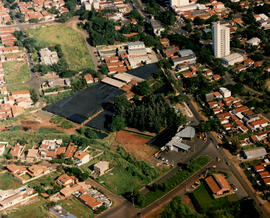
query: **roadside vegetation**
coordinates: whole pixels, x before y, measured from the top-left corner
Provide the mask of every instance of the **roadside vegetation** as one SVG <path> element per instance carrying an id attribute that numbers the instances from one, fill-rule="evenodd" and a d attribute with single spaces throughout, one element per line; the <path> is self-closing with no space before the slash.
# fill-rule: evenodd
<path id="1" fill-rule="evenodd" d="M 166 180 L 165 182 L 158 184 L 155 183 L 147 188 L 150 190 L 146 194 L 142 194 L 138 191 L 131 192 L 125 193 L 125 197 L 130 201 L 135 203 L 136 206 L 143 208 L 154 202 L 186 180 L 203 167 L 208 164 L 211 160 L 212 159 L 208 156 L 201 156 L 196 159 L 192 160 L 191 160 L 189 164 L 184 168 L 180 170 L 174 175 Z"/>

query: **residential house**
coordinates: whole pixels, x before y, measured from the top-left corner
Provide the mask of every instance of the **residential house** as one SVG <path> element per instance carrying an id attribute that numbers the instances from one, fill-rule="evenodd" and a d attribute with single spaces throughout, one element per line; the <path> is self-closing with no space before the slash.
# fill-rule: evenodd
<path id="1" fill-rule="evenodd" d="M 105 161 L 101 161 L 97 163 L 94 165 L 94 171 L 97 175 L 102 176 L 109 168 L 109 162 Z"/>
<path id="2" fill-rule="evenodd" d="M 78 166 L 82 165 L 90 161 L 90 156 L 87 152 L 79 150 L 78 152 L 77 150 L 73 157 L 75 161 L 76 161 Z"/>
<path id="3" fill-rule="evenodd" d="M 59 177 L 58 178 L 56 181 L 58 184 L 65 187 L 70 186 L 74 184 L 74 178 L 67 175 L 68 174 L 64 174 Z"/>

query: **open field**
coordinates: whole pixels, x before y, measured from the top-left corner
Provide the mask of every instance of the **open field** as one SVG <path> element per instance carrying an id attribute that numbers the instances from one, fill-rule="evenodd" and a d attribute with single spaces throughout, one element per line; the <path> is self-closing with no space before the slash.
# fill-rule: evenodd
<path id="1" fill-rule="evenodd" d="M 116 135 L 116 142 L 117 142 L 129 153 L 137 159 L 139 160 L 143 160 L 148 161 L 151 159 L 152 155 L 156 153 L 157 151 L 155 148 L 150 146 L 145 143 L 149 141 L 149 139 L 143 138 L 127 132 L 123 131 L 119 131 Z"/>
<path id="2" fill-rule="evenodd" d="M 8 62 L 4 62 L 3 65 L 3 70 L 4 68 L 6 82 L 7 84 L 14 83 L 24 82 L 30 79 L 30 75 L 28 66 L 26 62 L 24 61 L 12 61 Z"/>
<path id="3" fill-rule="evenodd" d="M 45 201 L 41 199 L 31 204 L 24 205 L 17 207 L 14 209 L 7 212 L 8 218 L 19 218 L 17 217 L 24 218 L 38 218 L 47 217 L 45 218 L 51 217 L 53 218 L 54 216 L 50 214 L 44 206 L 45 205 Z"/>
<path id="4" fill-rule="evenodd" d="M 85 205 L 82 204 L 79 200 L 74 197 L 70 197 L 72 198 L 69 198 L 59 202 L 60 205 L 69 212 L 77 217 L 84 218 L 88 218 L 93 217 L 93 213 L 91 209 Z"/>
<path id="5" fill-rule="evenodd" d="M 1 173 L 0 176 L 0 189 L 3 190 L 18 188 L 18 187 L 22 186 L 20 182 L 15 179 L 10 173 Z"/>
<path id="6" fill-rule="evenodd" d="M 47 46 L 50 44 L 59 44 L 61 47 L 64 54 L 64 57 L 68 64 L 71 70 L 79 70 L 87 68 L 94 68 L 93 63 L 86 44 L 82 36 L 77 32 L 71 28 L 66 26 L 65 24 L 60 24 L 58 25 L 54 25 L 42 27 L 35 29 L 29 30 L 30 36 L 37 40 L 37 43 L 42 46 Z"/>
<path id="7" fill-rule="evenodd" d="M 26 85 L 19 85 L 17 86 L 7 86 L 7 89 L 9 92 L 14 91 L 21 90 L 30 89 L 30 86 Z"/>
<path id="8" fill-rule="evenodd" d="M 142 181 L 136 176 L 131 176 L 129 172 L 128 172 L 124 169 L 118 168 L 114 168 L 112 171 L 100 177 L 99 181 L 100 183 L 102 180 L 102 185 L 106 186 L 108 189 L 114 193 L 119 194 L 124 194 L 124 193 L 129 191 L 136 190 L 136 188 L 142 186 Z"/>
<path id="9" fill-rule="evenodd" d="M 231 195 L 216 199 L 213 198 L 207 185 L 205 182 L 202 182 L 200 186 L 194 191 L 192 192 L 191 197 L 193 202 L 195 206 L 199 211 L 204 212 L 208 211 L 210 209 L 215 209 L 219 208 L 220 209 L 223 207 L 227 206 L 229 202 L 236 201 L 238 200 L 238 198 L 235 194 Z"/>

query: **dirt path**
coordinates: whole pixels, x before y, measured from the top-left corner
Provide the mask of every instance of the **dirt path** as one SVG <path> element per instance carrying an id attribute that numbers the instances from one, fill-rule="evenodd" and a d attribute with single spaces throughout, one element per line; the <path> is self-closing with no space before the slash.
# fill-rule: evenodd
<path id="1" fill-rule="evenodd" d="M 98 61 L 96 56 L 94 52 L 95 52 L 95 48 L 90 45 L 88 41 L 88 33 L 85 31 L 80 30 L 77 25 L 79 21 L 78 19 L 74 20 L 73 19 L 69 21 L 65 24 L 70 27 L 82 35 L 84 39 L 89 51 L 93 61 L 95 69 L 96 71 L 98 68 Z"/>

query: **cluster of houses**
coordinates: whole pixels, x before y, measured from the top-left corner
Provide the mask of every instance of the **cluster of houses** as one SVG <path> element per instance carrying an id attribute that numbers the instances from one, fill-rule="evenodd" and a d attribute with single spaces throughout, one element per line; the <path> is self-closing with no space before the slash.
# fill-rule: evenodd
<path id="1" fill-rule="evenodd" d="M 27 182 L 34 180 L 50 173 L 51 171 L 50 169 L 45 166 L 44 166 L 37 164 L 31 166 L 27 168 L 13 164 L 7 165 L 7 167 L 8 170 L 14 177 L 15 178 L 23 184 L 24 184 Z"/>
<path id="2" fill-rule="evenodd" d="M 191 19 L 192 21 L 195 17 L 199 17 L 202 19 L 207 19 L 214 15 L 216 15 L 220 18 L 224 17 L 225 16 L 230 13 L 230 10 L 227 8 L 225 6 L 222 2 L 214 0 L 213 2 L 213 0 L 208 3 L 204 4 L 199 4 L 194 1 L 185 0 L 179 3 L 178 2 L 178 1 L 172 1 L 171 5 L 175 12 L 182 17 L 186 19 Z"/>
<path id="3" fill-rule="evenodd" d="M 269 168 L 268 164 L 269 166 L 269 161 L 270 160 L 266 159 L 268 161 L 265 161 L 262 163 L 258 165 L 254 165 L 253 168 L 259 177 L 265 184 L 269 186 L 270 184 L 270 175 Z"/>
<path id="4" fill-rule="evenodd" d="M 16 1 L 18 5 L 18 7 L 17 12 L 22 13 L 24 16 L 24 21 L 28 22 L 34 19 L 36 19 L 40 21 L 44 20 L 45 21 L 54 20 L 57 16 L 58 14 L 53 13 L 49 13 L 50 9 L 54 9 L 59 11 L 59 15 L 65 12 L 68 12 L 68 9 L 64 7 L 65 5 L 65 1 L 63 0 L 34 0 L 32 1 L 24 2 L 20 1 Z"/>
<path id="5" fill-rule="evenodd" d="M 38 148 L 33 148 L 29 149 L 27 154 L 26 157 L 26 161 L 30 163 L 32 162 L 36 162 L 42 160 L 51 160 L 60 157 L 60 155 L 64 155 L 65 158 L 72 158 L 77 166 L 79 166 L 86 163 L 90 161 L 92 157 L 86 151 L 80 150 L 76 146 L 71 144 L 67 147 L 61 147 L 62 143 L 61 139 L 56 139 L 52 140 L 43 140 L 41 144 Z"/>
<path id="6" fill-rule="evenodd" d="M 28 90 L 23 90 L 13 91 L 9 93 L 7 90 L 6 86 L 4 86 L 0 88 L 0 93 L 6 96 L 1 100 L 0 105 L 0 116 L 1 120 L 5 120 L 9 117 L 15 117 L 23 113 L 24 113 L 25 109 L 31 108 L 33 103 L 31 97 L 30 91 Z"/>
<path id="7" fill-rule="evenodd" d="M 8 61 L 20 61 L 24 60 L 24 53 L 21 52 L 18 46 L 15 46 L 15 43 L 17 40 L 14 34 L 15 29 L 13 28 L 0 28 L 0 35 L 1 41 L 3 45 L 1 46 L 0 47 L 0 85 L 6 84 L 5 83 L 4 71 L 2 63 Z"/>
<path id="8" fill-rule="evenodd" d="M 127 44 L 123 44 L 111 46 L 102 46 L 98 48 L 98 53 L 100 57 L 101 61 L 105 61 L 105 63 L 109 71 L 109 74 L 126 72 L 128 70 L 136 68 L 143 65 L 142 64 L 142 63 L 149 64 L 157 62 L 158 60 L 151 48 L 146 48 L 144 42 L 139 41 L 135 41 L 137 42 L 131 42 Z"/>
<path id="9" fill-rule="evenodd" d="M 215 115 L 219 120 L 223 127 L 227 131 L 235 131 L 239 130 L 244 133 L 248 132 L 248 130 L 254 131 L 261 130 L 267 127 L 269 123 L 265 118 L 255 113 L 249 108 L 241 103 L 240 100 L 232 96 L 231 95 L 231 91 L 226 88 L 222 87 L 217 91 L 206 95 L 207 102 L 209 106 L 213 111 Z M 228 111 L 224 110 L 227 106 L 230 110 Z"/>
<path id="10" fill-rule="evenodd" d="M 107 197 L 103 194 L 89 185 L 87 185 L 83 182 L 78 182 L 78 180 L 74 177 L 69 176 L 66 174 L 59 176 L 56 182 L 56 183 L 62 187 L 62 188 L 58 194 L 58 200 L 68 198 L 72 196 L 74 196 L 83 203 L 87 206 L 91 208 L 93 210 L 95 210 L 102 206 L 109 207 L 112 205 L 112 200 Z M 55 197 L 54 195 L 54 199 L 56 199 Z"/>
<path id="11" fill-rule="evenodd" d="M 182 71 L 189 69 L 189 67 L 195 64 L 197 59 L 195 54 L 192 50 L 188 49 L 184 49 L 180 50 L 178 46 L 172 45 L 170 43 L 169 39 L 165 38 L 161 38 L 163 39 L 160 39 L 161 44 L 166 48 L 163 49 L 163 53 L 169 60 L 170 58 L 173 64 L 173 68 L 181 72 Z"/>
<path id="12" fill-rule="evenodd" d="M 1 0 L 0 3 L 0 16 L 1 14 L 0 19 L 0 23 L 3 24 L 7 24 L 7 21 L 8 23 L 11 19 L 10 15 L 9 14 L 9 10 L 6 8 L 5 7 L 3 2 Z"/>

